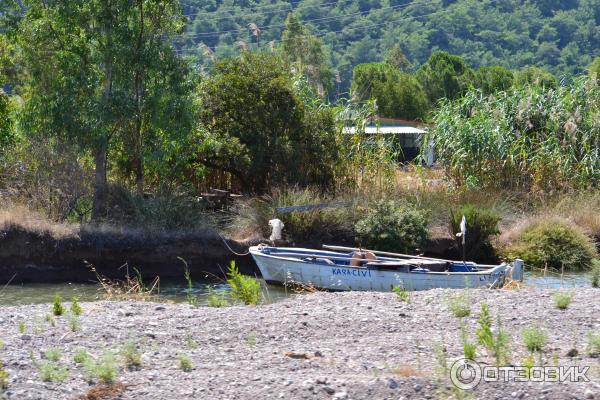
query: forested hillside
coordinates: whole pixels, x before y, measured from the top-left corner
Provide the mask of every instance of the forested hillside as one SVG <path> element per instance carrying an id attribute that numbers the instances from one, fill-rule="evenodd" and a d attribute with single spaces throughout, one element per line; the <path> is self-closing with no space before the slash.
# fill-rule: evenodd
<path id="1" fill-rule="evenodd" d="M 308 0 L 292 1 L 272 0 L 240 1 L 224 0 L 185 0 L 182 5 L 189 20 L 185 33 L 178 38 L 182 53 L 197 56 L 205 66 L 210 64 L 210 59 L 235 54 L 240 47 L 268 49 L 279 44 L 287 15 L 292 10 L 327 47 L 333 72 L 339 71 L 339 84 L 344 90 L 349 87 L 354 66 L 361 63 L 383 60 L 388 52 L 398 44 L 414 69 L 425 62 L 434 50 L 443 50 L 460 55 L 472 67 L 499 65 L 515 70 L 529 64 L 544 67 L 559 77 L 581 73 L 600 52 L 600 0 L 336 0 Z"/>

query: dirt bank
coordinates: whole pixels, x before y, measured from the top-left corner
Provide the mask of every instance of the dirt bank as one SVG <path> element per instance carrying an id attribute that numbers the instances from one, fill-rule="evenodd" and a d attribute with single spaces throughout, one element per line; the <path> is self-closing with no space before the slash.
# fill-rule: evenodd
<path id="1" fill-rule="evenodd" d="M 69 317 L 56 317 L 54 325 L 43 317 L 51 311 L 51 305 L 2 307 L 0 317 L 0 337 L 4 343 L 0 356 L 9 377 L 5 396 L 9 399 L 76 399 L 92 387 L 86 380 L 87 371 L 73 360 L 76 349 L 83 348 L 96 360 L 113 353 L 118 370 L 116 381 L 125 385 L 120 399 L 394 399 L 467 398 L 490 399 L 600 399 L 600 363 L 589 346 L 588 333 L 600 333 L 600 303 L 596 289 L 579 289 L 568 310 L 557 310 L 553 304 L 554 291 L 529 289 L 518 291 L 470 290 L 471 314 L 463 319 L 470 341 L 476 342 L 475 332 L 481 303 L 489 304 L 493 320 L 499 317 L 508 336 L 510 364 L 521 365 L 529 353 L 522 340 L 522 329 L 536 324 L 546 332 L 547 342 L 535 357 L 536 365 L 589 366 L 589 382 L 571 383 L 531 382 L 481 383 L 474 392 L 456 392 L 442 368 L 443 362 L 449 366 L 462 355 L 460 322 L 448 312 L 447 299 L 458 291 L 436 289 L 411 294 L 409 301 L 399 301 L 394 293 L 319 293 L 298 295 L 278 303 L 255 307 L 238 306 L 229 308 L 193 308 L 187 305 L 128 302 L 84 303 L 78 329 L 73 333 Z M 127 369 L 124 365 L 124 344 L 133 343 L 141 357 L 141 367 Z M 68 368 L 63 382 L 43 382 L 41 366 L 47 362 L 56 370 Z M 482 365 L 491 365 L 495 360 L 479 345 L 475 359 Z M 42 355 L 49 349 L 58 349 L 58 361 L 49 361 Z M 179 367 L 182 356 L 190 359 L 192 371 L 184 372 Z M 18 333 L 20 321 L 25 333 Z"/>
<path id="2" fill-rule="evenodd" d="M 162 278 L 182 278 L 184 265 L 177 257 L 185 259 L 188 264 L 194 278 L 200 278 L 208 274 L 221 276 L 231 260 L 235 260 L 241 271 L 250 274 L 259 273 L 250 256 L 242 257 L 235 256 L 225 246 L 222 240 L 215 232 L 208 229 L 189 233 L 148 232 L 104 227 L 69 227 L 60 231 L 56 229 L 32 229 L 32 227 L 11 224 L 0 229 L 0 284 L 9 280 L 14 276 L 13 283 L 26 282 L 83 282 L 95 279 L 95 275 L 88 266 L 92 265 L 103 275 L 112 278 L 122 278 L 127 270 L 121 267 L 127 262 L 132 272 L 132 267 L 138 268 L 145 278 L 152 278 L 158 275 Z M 251 245 L 261 242 L 260 238 L 243 242 L 228 240 L 229 245 L 237 252 L 242 253 Z"/>

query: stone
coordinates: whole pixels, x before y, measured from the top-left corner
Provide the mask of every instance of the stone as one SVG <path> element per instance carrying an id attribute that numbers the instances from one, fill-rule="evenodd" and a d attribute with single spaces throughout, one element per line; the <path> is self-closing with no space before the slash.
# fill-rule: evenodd
<path id="1" fill-rule="evenodd" d="M 594 399 L 595 397 L 594 393 L 589 389 L 587 389 L 586 391 L 585 389 L 584 395 L 585 399 Z"/>
<path id="2" fill-rule="evenodd" d="M 415 384 L 413 388 L 415 392 L 420 392 L 422 389 L 422 385 L 418 384 Z"/>
<path id="3" fill-rule="evenodd" d="M 397 389 L 399 385 L 398 386 L 398 382 L 395 379 L 391 378 L 389 378 L 387 382 L 387 386 L 391 389 Z"/>

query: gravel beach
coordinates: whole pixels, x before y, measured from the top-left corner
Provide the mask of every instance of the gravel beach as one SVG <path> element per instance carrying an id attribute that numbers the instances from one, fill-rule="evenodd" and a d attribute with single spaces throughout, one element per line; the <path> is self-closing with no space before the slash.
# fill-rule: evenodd
<path id="1" fill-rule="evenodd" d="M 542 289 L 469 291 L 471 314 L 462 320 L 472 342 L 476 341 L 475 334 L 481 303 L 489 304 L 496 328 L 498 317 L 510 337 L 510 361 L 518 366 L 529 355 L 521 336 L 522 329 L 534 324 L 544 329 L 548 338 L 541 354 L 535 354 L 535 365 L 588 366 L 588 382 L 482 382 L 474 390 L 460 391 L 454 388 L 443 369 L 444 359 L 448 367 L 463 354 L 459 319 L 452 316 L 448 309 L 448 299 L 460 291 L 437 289 L 413 293 L 403 302 L 394 293 L 316 293 L 297 295 L 277 303 L 255 307 L 239 306 L 225 308 L 193 307 L 186 304 L 105 301 L 81 304 L 84 313 L 75 320 L 71 316 L 47 317 L 52 311 L 52 304 L 0 308 L 0 361 L 8 375 L 8 386 L 0 396 L 9 399 L 76 399 L 80 398 L 133 399 L 426 399 L 462 397 L 488 399 L 600 399 L 600 358 L 589 349 L 588 336 L 590 332 L 600 334 L 600 289 L 578 289 L 568 310 L 558 310 L 552 298 L 556 290 Z M 73 360 L 77 348 L 85 348 L 93 360 L 111 352 L 119 366 L 112 395 L 93 397 L 94 384 L 87 381 L 84 368 Z M 127 344 L 136 346 L 142 358 L 140 367 L 125 367 L 122 358 Z M 43 382 L 41 368 L 44 363 L 57 370 L 68 368 L 61 382 Z M 476 360 L 483 365 L 494 363 L 494 357 L 478 346 Z M 181 358 L 190 358 L 192 370 L 186 373 L 180 368 Z M 59 349 L 57 361 L 48 360 L 47 349 Z"/>

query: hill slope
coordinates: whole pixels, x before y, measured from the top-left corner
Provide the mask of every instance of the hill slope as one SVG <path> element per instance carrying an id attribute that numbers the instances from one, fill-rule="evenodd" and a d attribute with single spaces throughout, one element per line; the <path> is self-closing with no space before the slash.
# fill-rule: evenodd
<path id="1" fill-rule="evenodd" d="M 189 19 L 187 30 L 179 39 L 183 54 L 198 56 L 203 63 L 207 63 L 206 48 L 204 54 L 198 46 L 201 42 L 211 48 L 217 57 L 235 54 L 240 46 L 269 49 L 270 41 L 279 42 L 286 16 L 292 9 L 330 49 L 332 66 L 339 71 L 344 87 L 349 85 L 352 69 L 356 64 L 383 59 L 387 51 L 398 43 L 415 67 L 425 61 L 433 50 L 440 49 L 461 55 L 471 66 L 500 65 L 513 69 L 528 65 L 541 66 L 560 76 L 582 72 L 595 56 L 600 55 L 600 0 L 359 0 L 307 0 L 293 1 L 271 0 L 212 0 L 184 0 L 182 4 Z M 248 26 L 255 23 L 261 29 L 258 38 Z"/>

